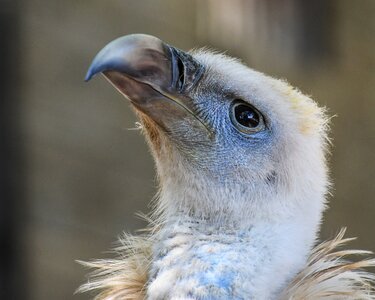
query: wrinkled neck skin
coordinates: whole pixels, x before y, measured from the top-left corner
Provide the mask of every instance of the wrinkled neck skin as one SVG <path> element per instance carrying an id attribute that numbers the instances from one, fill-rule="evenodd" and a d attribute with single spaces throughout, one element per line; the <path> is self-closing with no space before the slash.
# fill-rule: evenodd
<path id="1" fill-rule="evenodd" d="M 154 247 L 154 255 L 150 270 L 147 292 L 148 299 L 277 299 L 277 295 L 302 267 L 313 244 L 317 233 L 323 208 L 317 203 L 323 203 L 323 199 L 311 199 L 317 197 L 324 197 L 317 192 L 302 196 L 302 191 L 289 192 L 288 196 L 275 194 L 269 186 L 270 182 L 261 182 L 245 185 L 228 184 L 177 172 L 163 178 L 158 206 L 162 216 L 162 228 L 157 234 L 157 241 Z M 302 204 L 299 197 L 305 197 Z M 256 186 L 258 193 L 253 192 Z"/>

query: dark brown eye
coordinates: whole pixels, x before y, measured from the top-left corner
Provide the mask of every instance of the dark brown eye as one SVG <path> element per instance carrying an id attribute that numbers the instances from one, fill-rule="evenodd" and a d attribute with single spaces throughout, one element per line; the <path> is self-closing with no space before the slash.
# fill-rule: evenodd
<path id="1" fill-rule="evenodd" d="M 230 114 L 231 120 L 233 124 L 236 128 L 242 132 L 247 133 L 252 133 L 257 132 L 265 128 L 264 123 L 263 117 L 254 107 L 247 103 L 241 100 L 235 100 L 232 104 Z"/>

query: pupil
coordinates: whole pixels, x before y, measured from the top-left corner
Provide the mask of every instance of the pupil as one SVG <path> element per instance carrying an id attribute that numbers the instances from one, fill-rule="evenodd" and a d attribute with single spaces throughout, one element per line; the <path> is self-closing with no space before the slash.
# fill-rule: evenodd
<path id="1" fill-rule="evenodd" d="M 250 107 L 246 105 L 239 105 L 235 107 L 235 115 L 238 122 L 243 126 L 247 127 L 251 127 L 253 128 L 258 126 L 259 124 L 259 115 Z"/>

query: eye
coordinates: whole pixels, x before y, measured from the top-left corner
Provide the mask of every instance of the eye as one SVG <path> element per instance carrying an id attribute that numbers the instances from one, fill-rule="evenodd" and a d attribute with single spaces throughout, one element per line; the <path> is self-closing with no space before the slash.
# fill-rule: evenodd
<path id="1" fill-rule="evenodd" d="M 264 129 L 265 127 L 264 119 L 261 113 L 249 104 L 241 100 L 236 100 L 231 104 L 230 111 L 230 117 L 233 124 L 239 131 L 250 134 L 253 133 L 258 132 Z"/>

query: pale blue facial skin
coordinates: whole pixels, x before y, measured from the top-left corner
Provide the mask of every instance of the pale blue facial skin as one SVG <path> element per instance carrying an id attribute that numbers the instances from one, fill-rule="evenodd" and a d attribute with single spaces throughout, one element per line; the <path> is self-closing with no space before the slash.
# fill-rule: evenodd
<path id="1" fill-rule="evenodd" d="M 276 141 L 274 124 L 270 120 L 266 110 L 261 108 L 257 108 L 264 117 L 266 126 L 263 130 L 249 134 L 241 132 L 235 127 L 230 117 L 231 111 L 231 106 L 233 101 L 240 99 L 251 104 L 246 98 L 241 96 L 233 87 L 226 87 L 225 84 L 212 76 L 208 77 L 205 73 L 202 78 L 190 92 L 188 96 L 193 103 L 194 111 L 200 119 L 204 121 L 213 132 L 210 138 L 207 132 L 202 129 L 198 130 L 186 124 L 186 120 L 177 121 L 173 126 L 169 134 L 173 142 L 182 153 L 187 160 L 187 165 L 198 166 L 200 171 L 206 171 L 208 176 L 215 177 L 221 181 L 231 180 L 233 173 L 250 173 L 259 171 L 260 169 L 270 165 L 269 161 L 272 160 L 272 151 Z M 274 170 L 270 169 L 265 172 L 269 174 L 268 179 L 275 176 Z"/>

